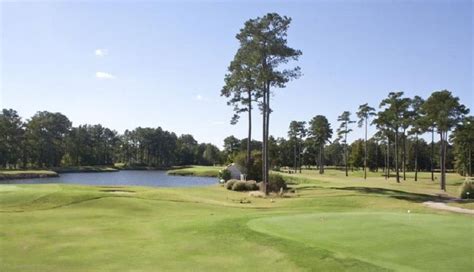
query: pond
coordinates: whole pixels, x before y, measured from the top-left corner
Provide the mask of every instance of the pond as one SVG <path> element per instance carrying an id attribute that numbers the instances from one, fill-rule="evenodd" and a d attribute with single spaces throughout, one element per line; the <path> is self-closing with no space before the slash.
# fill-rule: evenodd
<path id="1" fill-rule="evenodd" d="M 0 184 L 43 184 L 48 183 L 69 184 L 92 185 L 124 185 L 145 186 L 168 187 L 180 187 L 199 186 L 215 184 L 217 183 L 217 178 L 209 177 L 177 176 L 167 175 L 165 171 L 141 170 L 127 170 L 123 171 L 98 173 L 68 173 L 60 174 L 60 177 L 46 178 L 23 179 L 1 180 Z"/>

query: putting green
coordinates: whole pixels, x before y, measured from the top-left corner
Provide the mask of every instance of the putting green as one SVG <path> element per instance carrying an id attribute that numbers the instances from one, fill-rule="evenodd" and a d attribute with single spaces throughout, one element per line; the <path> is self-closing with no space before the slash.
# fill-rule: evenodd
<path id="1" fill-rule="evenodd" d="M 269 235 L 302 243 L 307 247 L 313 247 L 329 250 L 341 258 L 351 258 L 356 259 L 389 269 L 408 271 L 424 270 L 428 271 L 468 271 L 473 268 L 474 262 L 474 239 L 472 235 L 474 228 L 474 218 L 465 216 L 434 214 L 416 214 L 408 213 L 370 213 L 352 212 L 330 213 L 316 213 L 271 217 L 255 219 L 248 222 L 248 226 L 255 231 Z"/>

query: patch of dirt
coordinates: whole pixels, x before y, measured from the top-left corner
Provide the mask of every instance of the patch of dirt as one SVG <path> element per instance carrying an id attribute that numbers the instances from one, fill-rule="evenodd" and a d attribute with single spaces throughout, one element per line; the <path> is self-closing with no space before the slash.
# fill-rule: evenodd
<path id="1" fill-rule="evenodd" d="M 428 202 L 423 202 L 423 205 L 434 209 L 449 211 L 454 212 L 467 214 L 474 215 L 474 210 L 457 207 L 449 206 L 447 204 L 440 202 L 426 201 Z"/>

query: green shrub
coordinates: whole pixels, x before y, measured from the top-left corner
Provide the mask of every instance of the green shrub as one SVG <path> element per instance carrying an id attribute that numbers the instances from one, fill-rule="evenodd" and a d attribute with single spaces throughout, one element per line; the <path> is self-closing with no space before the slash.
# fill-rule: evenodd
<path id="1" fill-rule="evenodd" d="M 254 180 L 249 180 L 247 181 L 246 182 L 247 190 L 250 191 L 260 190 L 259 189 L 259 188 L 256 181 Z"/>
<path id="2" fill-rule="evenodd" d="M 463 199 L 473 199 L 474 197 L 474 185 L 472 181 L 465 181 L 462 185 L 460 189 L 460 197 Z"/>
<path id="3" fill-rule="evenodd" d="M 247 186 L 245 181 L 238 181 L 233 184 L 232 189 L 234 191 L 245 191 L 247 190 Z"/>
<path id="4" fill-rule="evenodd" d="M 256 181 L 252 180 L 248 181 L 235 181 L 232 186 L 232 190 L 237 191 L 249 191 L 258 190 L 259 188 L 257 185 Z"/>
<path id="5" fill-rule="evenodd" d="M 219 171 L 218 176 L 219 181 L 221 180 L 225 180 L 223 181 L 226 182 L 231 179 L 231 173 L 228 169 L 224 169 Z"/>
<path id="6" fill-rule="evenodd" d="M 262 175 L 262 156 L 261 152 L 257 151 L 253 151 L 251 154 L 250 165 L 249 169 L 247 169 L 247 160 L 246 162 L 247 155 L 246 151 L 242 151 L 235 155 L 233 159 L 235 163 L 239 166 L 239 170 L 246 174 L 247 178 L 247 179 L 256 180 L 261 180 Z"/>
<path id="7" fill-rule="evenodd" d="M 287 184 L 285 180 L 282 175 L 276 174 L 270 174 L 269 177 L 268 188 L 267 186 L 268 192 L 280 192 L 280 191 L 282 187 L 284 191 L 285 190 L 287 189 Z M 259 184 L 260 190 L 264 191 L 263 190 L 263 182 L 260 182 Z"/>
<path id="8" fill-rule="evenodd" d="M 225 188 L 229 190 L 232 190 L 233 186 L 236 182 L 237 182 L 239 181 L 235 179 L 232 179 L 228 180 L 225 184 Z"/>

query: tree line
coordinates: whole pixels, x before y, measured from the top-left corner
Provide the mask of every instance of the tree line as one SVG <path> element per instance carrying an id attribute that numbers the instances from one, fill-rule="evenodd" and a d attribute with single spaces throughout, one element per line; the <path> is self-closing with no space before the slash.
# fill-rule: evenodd
<path id="1" fill-rule="evenodd" d="M 269 137 L 270 166 L 276 169 L 284 166 L 293 168 L 294 172 L 301 172 L 302 166 L 316 165 L 319 169 L 319 173 L 323 174 L 325 165 L 338 166 L 344 170 L 347 177 L 349 169 L 363 169 L 365 179 L 368 171 L 383 171 L 383 175 L 389 179 L 393 170 L 396 181 L 406 180 L 406 172 L 415 171 L 414 180 L 418 181 L 418 171 L 431 171 L 433 181 L 435 169 L 439 169 L 441 176 L 441 188 L 445 190 L 445 174 L 447 169 L 456 169 L 460 174 L 472 176 L 474 137 L 473 116 L 467 116 L 469 110 L 459 102 L 459 98 L 455 97 L 447 90 L 433 92 L 426 100 L 418 96 L 411 98 L 405 97 L 403 92 L 392 92 L 380 102 L 378 112 L 367 104 L 360 105 L 354 120 L 350 111 L 344 111 L 336 118 L 339 124 L 335 134 L 326 116 L 317 115 L 309 121 L 293 121 L 289 124 L 288 139 Z M 250 146 L 232 136 L 225 139 L 224 152 L 231 161 L 233 154 L 243 149 L 258 150 L 259 141 Z M 355 124 L 364 131 L 364 138 L 348 143 L 347 137 L 355 128 Z M 376 126 L 376 133 L 368 139 L 367 130 L 370 125 Z M 423 140 L 424 133 L 430 135 L 431 143 Z M 435 134 L 439 135 L 439 140 L 435 142 Z"/>
<path id="2" fill-rule="evenodd" d="M 31 119 L 24 122 L 14 109 L 3 109 L 0 115 L 0 168 L 44 168 L 66 166 L 109 165 L 116 163 L 124 163 L 130 166 L 168 167 L 175 165 L 189 165 L 193 164 L 206 165 L 218 164 L 223 162 L 219 148 L 209 143 L 198 143 L 192 135 L 186 134 L 178 136 L 173 132 L 166 131 L 161 128 L 145 128 L 139 127 L 133 130 L 127 130 L 122 134 L 101 125 L 81 125 L 73 127 L 71 121 L 63 114 L 44 111 L 37 112 Z"/>

